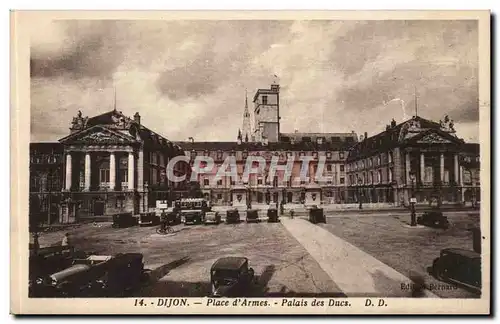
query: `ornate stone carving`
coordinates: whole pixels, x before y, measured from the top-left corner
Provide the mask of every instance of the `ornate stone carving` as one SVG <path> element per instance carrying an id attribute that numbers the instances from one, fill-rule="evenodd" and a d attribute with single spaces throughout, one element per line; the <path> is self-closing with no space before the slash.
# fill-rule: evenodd
<path id="1" fill-rule="evenodd" d="M 426 135 L 417 142 L 419 143 L 451 143 L 451 141 L 440 136 L 434 133 L 433 133 Z"/>
<path id="2" fill-rule="evenodd" d="M 409 124 L 408 129 L 410 131 L 419 131 L 421 130 L 421 126 L 419 121 L 415 119 L 413 119 L 409 121 L 408 126 Z"/>
<path id="3" fill-rule="evenodd" d="M 95 132 L 97 133 L 92 133 L 80 139 L 80 141 L 81 141 L 89 143 L 109 143 L 124 142 L 124 139 L 120 138 L 117 136 L 109 133 L 101 132 Z"/>
<path id="4" fill-rule="evenodd" d="M 444 118 L 444 120 L 441 120 L 439 121 L 441 130 L 452 133 L 455 133 L 454 124 L 453 120 L 451 120 L 447 114 Z"/>
<path id="5" fill-rule="evenodd" d="M 88 120 L 88 117 L 82 117 L 82 113 L 79 109 L 77 116 L 73 118 L 72 123 L 70 130 L 73 131 L 78 131 L 83 129 L 86 128 Z"/>
<path id="6" fill-rule="evenodd" d="M 122 115 L 112 115 L 112 120 L 113 124 L 116 129 L 127 130 L 129 130 L 132 123 L 132 121 L 126 117 Z"/>

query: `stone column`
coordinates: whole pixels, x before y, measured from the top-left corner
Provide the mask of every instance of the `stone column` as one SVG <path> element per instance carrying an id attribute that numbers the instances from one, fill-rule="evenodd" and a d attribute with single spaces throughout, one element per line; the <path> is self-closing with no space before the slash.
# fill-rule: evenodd
<path id="1" fill-rule="evenodd" d="M 444 155 L 445 154 L 441 153 L 440 158 L 440 176 L 441 182 L 444 182 Z"/>
<path id="2" fill-rule="evenodd" d="M 137 187 L 138 191 L 143 191 L 144 187 L 144 153 L 142 148 L 141 148 L 138 153 L 138 158 L 137 173 L 138 177 L 137 182 Z"/>
<path id="3" fill-rule="evenodd" d="M 459 167 L 460 173 L 459 180 L 459 184 L 461 188 L 461 202 L 465 202 L 465 190 L 463 180 L 463 176 L 464 170 L 463 166 L 461 166 Z"/>
<path id="4" fill-rule="evenodd" d="M 68 192 L 69 191 L 71 190 L 72 182 L 72 157 L 70 153 L 67 153 L 66 158 L 66 164 L 65 183 L 65 188 Z"/>
<path id="5" fill-rule="evenodd" d="M 454 157 L 454 180 L 456 184 L 459 184 L 460 179 L 459 172 L 459 167 L 458 154 L 455 154 Z"/>
<path id="6" fill-rule="evenodd" d="M 424 153 L 421 153 L 420 156 L 420 179 L 422 183 L 423 184 L 425 180 L 425 158 Z"/>
<path id="7" fill-rule="evenodd" d="M 135 171 L 134 164 L 134 156 L 133 152 L 129 152 L 128 161 L 128 189 L 129 191 L 133 191 L 134 189 L 134 169 Z"/>
<path id="8" fill-rule="evenodd" d="M 406 183 L 407 185 L 411 185 L 410 174 L 410 153 L 408 152 L 406 152 L 405 157 L 405 165 Z"/>
<path id="9" fill-rule="evenodd" d="M 85 178 L 85 184 L 84 189 L 85 191 L 89 191 L 90 190 L 91 182 L 91 157 L 89 152 L 86 152 L 85 157 L 85 174 L 84 172 Z"/>
<path id="10" fill-rule="evenodd" d="M 110 190 L 114 191 L 116 187 L 116 165 L 115 152 L 110 152 Z"/>

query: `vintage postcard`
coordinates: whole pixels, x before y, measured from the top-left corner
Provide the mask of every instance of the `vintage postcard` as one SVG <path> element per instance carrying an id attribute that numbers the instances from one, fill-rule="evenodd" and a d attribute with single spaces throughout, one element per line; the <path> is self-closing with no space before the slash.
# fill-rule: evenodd
<path id="1" fill-rule="evenodd" d="M 490 13 L 486 11 L 395 11 L 185 12 L 15 11 L 11 13 L 12 41 L 12 134 L 11 313 L 20 314 L 490 314 Z"/>

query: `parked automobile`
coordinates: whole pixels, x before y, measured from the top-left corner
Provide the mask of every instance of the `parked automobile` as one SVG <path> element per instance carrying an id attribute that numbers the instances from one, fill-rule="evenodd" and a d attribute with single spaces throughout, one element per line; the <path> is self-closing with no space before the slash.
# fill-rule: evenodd
<path id="1" fill-rule="evenodd" d="M 320 223 L 326 223 L 326 219 L 324 215 L 324 212 L 322 208 L 318 208 L 318 206 L 314 205 L 309 209 L 309 220 L 310 222 L 315 224 Z"/>
<path id="2" fill-rule="evenodd" d="M 226 223 L 230 224 L 233 223 L 238 223 L 240 222 L 240 218 L 239 211 L 235 208 L 227 210 L 226 215 Z"/>
<path id="3" fill-rule="evenodd" d="M 123 296 L 128 291 L 139 286 L 141 282 L 145 279 L 145 275 L 142 254 L 138 253 L 127 253 L 110 256 L 92 255 L 84 259 L 75 259 L 70 267 L 41 278 L 36 283 L 34 289 L 35 297 L 116 297 Z"/>
<path id="4" fill-rule="evenodd" d="M 209 223 L 215 224 L 219 224 L 221 221 L 221 217 L 218 211 L 209 211 L 205 213 L 205 224 L 211 224 Z"/>
<path id="5" fill-rule="evenodd" d="M 85 257 L 85 253 L 81 251 L 74 251 L 73 247 L 57 245 L 58 246 L 51 246 L 37 249 L 37 251 L 30 249 L 29 264 L 29 296 L 33 295 L 36 284 L 52 273 L 60 271 L 71 266 L 74 258 L 81 257 Z"/>
<path id="6" fill-rule="evenodd" d="M 267 212 L 268 222 L 279 222 L 278 210 L 275 208 L 271 208 L 273 207 L 269 208 Z"/>
<path id="7" fill-rule="evenodd" d="M 156 212 L 149 212 L 145 213 L 140 213 L 140 214 L 138 222 L 140 226 L 145 226 L 150 225 L 152 226 L 160 224 L 160 216 L 157 215 Z"/>
<path id="8" fill-rule="evenodd" d="M 455 248 L 449 248 L 441 250 L 440 256 L 433 261 L 432 270 L 432 274 L 438 279 L 442 281 L 454 283 L 480 292 L 482 286 L 481 279 L 481 255 L 475 251 Z"/>
<path id="9" fill-rule="evenodd" d="M 131 227 L 137 224 L 137 219 L 133 216 L 131 212 L 126 212 L 124 213 L 118 213 L 113 215 L 113 222 L 112 227 L 117 228 Z"/>
<path id="10" fill-rule="evenodd" d="M 439 210 L 431 210 L 433 211 L 428 211 L 423 213 L 421 216 L 417 217 L 417 223 L 423 225 L 431 227 L 434 227 L 446 229 L 449 227 L 449 222 L 446 216 L 444 216 L 442 212 Z"/>
<path id="11" fill-rule="evenodd" d="M 252 222 L 258 222 L 260 221 L 258 213 L 258 210 L 254 209 L 248 209 L 246 213 L 246 221 L 247 223 Z"/>
<path id="12" fill-rule="evenodd" d="M 212 265 L 210 273 L 211 275 L 210 282 L 211 280 L 211 295 L 214 297 L 227 297 L 248 296 L 251 291 L 255 278 L 254 270 L 249 267 L 247 257 L 224 257 L 219 259 Z"/>

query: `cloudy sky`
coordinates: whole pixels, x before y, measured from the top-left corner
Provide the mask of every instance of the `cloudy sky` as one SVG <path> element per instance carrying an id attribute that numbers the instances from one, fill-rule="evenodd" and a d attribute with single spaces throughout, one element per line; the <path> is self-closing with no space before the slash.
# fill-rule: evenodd
<path id="1" fill-rule="evenodd" d="M 31 39 L 31 141 L 55 141 L 68 134 L 71 119 L 79 109 L 84 115 L 93 116 L 113 109 L 115 87 L 117 94 L 117 109 L 130 116 L 139 111 L 146 126 L 172 140 L 186 140 L 191 137 L 198 141 L 234 141 L 241 125 L 246 88 L 250 99 L 257 88 L 267 88 L 274 80 L 273 75 L 278 75 L 281 89 L 282 132 L 291 132 L 295 129 L 304 132 L 367 132 L 371 135 L 382 131 L 393 117 L 399 122 L 414 113 L 414 90 L 418 95 L 418 112 L 421 117 L 437 120 L 448 114 L 455 122 L 458 135 L 468 141 L 478 141 L 478 30 L 476 21 L 165 21 L 57 21 L 39 27 Z M 400 102 L 394 98 L 405 100 L 405 113 Z"/>

